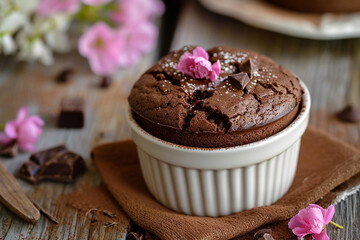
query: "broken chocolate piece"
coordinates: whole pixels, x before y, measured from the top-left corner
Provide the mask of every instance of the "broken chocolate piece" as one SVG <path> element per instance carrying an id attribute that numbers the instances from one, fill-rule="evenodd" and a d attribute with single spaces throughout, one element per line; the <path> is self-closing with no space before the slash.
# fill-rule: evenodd
<path id="1" fill-rule="evenodd" d="M 26 161 L 28 162 L 24 162 L 24 163 L 17 174 L 17 176 L 18 176 L 24 179 L 26 178 L 26 180 L 30 182 L 34 183 L 38 180 L 35 177 L 38 171 L 40 166 L 35 163 L 31 161 Z"/>
<path id="2" fill-rule="evenodd" d="M 270 229 L 262 229 L 258 231 L 254 234 L 254 240 L 274 240 L 274 239 L 271 234 L 272 234 L 272 230 Z"/>
<path id="3" fill-rule="evenodd" d="M 56 77 L 56 81 L 60 83 L 64 83 L 69 81 L 73 75 L 75 71 L 71 68 L 69 68 L 62 70 Z"/>
<path id="4" fill-rule="evenodd" d="M 70 98 L 68 99 L 64 99 L 61 103 L 61 108 L 60 115 L 58 119 L 58 127 L 61 128 L 83 128 L 84 124 L 84 103 L 83 99 L 79 98 Z"/>
<path id="5" fill-rule="evenodd" d="M 2 156 L 11 157 L 11 158 L 17 155 L 18 153 L 18 143 L 15 141 L 13 141 L 5 145 L 0 145 L 0 155 Z"/>
<path id="6" fill-rule="evenodd" d="M 32 154 L 30 157 L 30 161 L 31 161 L 39 165 L 43 164 L 48 159 L 52 158 L 56 158 L 56 156 L 68 151 L 66 147 L 64 145 L 60 145 L 60 146 L 55 147 L 42 151 L 37 152 Z"/>
<path id="7" fill-rule="evenodd" d="M 82 157 L 74 153 L 67 150 L 65 146 L 59 146 L 49 149 L 33 154 L 28 161 L 24 163 L 16 175 L 21 178 L 31 183 L 36 184 L 40 182 L 45 180 L 49 180 L 63 182 L 74 182 L 76 178 L 85 172 L 86 168 L 85 162 Z"/>
<path id="8" fill-rule="evenodd" d="M 230 80 L 234 85 L 236 87 L 239 89 L 240 89 L 244 90 L 246 86 L 250 81 L 250 79 L 247 73 L 241 72 L 241 73 L 229 75 L 229 78 Z"/>
<path id="9" fill-rule="evenodd" d="M 112 78 L 108 76 L 105 76 L 101 78 L 100 87 L 105 88 L 106 88 L 110 86 L 112 82 Z"/>
<path id="10" fill-rule="evenodd" d="M 360 120 L 360 109 L 352 105 L 348 105 L 341 111 L 337 114 L 338 118 L 341 120 L 348 122 L 354 122 L 352 123 L 359 122 Z"/>
<path id="11" fill-rule="evenodd" d="M 253 77 L 253 73 L 257 71 L 258 70 L 258 66 L 250 59 L 246 61 L 243 64 L 239 65 L 239 70 L 240 72 L 244 72 L 248 74 L 249 78 L 252 78 Z"/>

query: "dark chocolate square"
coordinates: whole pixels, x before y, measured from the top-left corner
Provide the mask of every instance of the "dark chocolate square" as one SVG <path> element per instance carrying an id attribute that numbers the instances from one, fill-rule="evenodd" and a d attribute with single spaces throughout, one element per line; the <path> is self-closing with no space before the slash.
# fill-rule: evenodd
<path id="1" fill-rule="evenodd" d="M 61 128 L 83 128 L 84 126 L 84 103 L 83 99 L 79 98 L 67 98 L 62 100 L 60 114 L 58 120 L 58 127 Z"/>
<path id="2" fill-rule="evenodd" d="M 40 182 L 45 180 L 49 180 L 63 182 L 74 182 L 76 179 L 78 177 L 85 172 L 86 168 L 86 164 L 81 156 L 68 150 L 64 145 L 59 146 L 42 151 L 32 154 L 29 161 L 25 162 L 17 173 L 16 175 L 21 178 L 31 183 L 36 184 Z"/>

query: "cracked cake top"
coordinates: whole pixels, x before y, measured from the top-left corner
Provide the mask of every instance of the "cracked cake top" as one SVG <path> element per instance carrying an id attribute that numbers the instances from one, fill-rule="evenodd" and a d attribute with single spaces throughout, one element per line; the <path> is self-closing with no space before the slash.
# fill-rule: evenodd
<path id="1" fill-rule="evenodd" d="M 219 133 L 232 132 L 266 125 L 284 116 L 300 104 L 302 94 L 299 79 L 292 73 L 269 58 L 255 52 L 247 50 L 221 47 L 215 47 L 207 51 L 210 61 L 213 65 L 219 60 L 221 68 L 220 73 L 215 82 L 205 79 L 196 79 L 179 71 L 177 67 L 181 56 L 186 52 L 192 52 L 196 47 L 188 46 L 180 50 L 171 52 L 162 58 L 153 66 L 141 76 L 134 86 L 129 97 L 129 103 L 133 112 L 137 115 L 157 125 L 186 132 L 201 133 Z"/>

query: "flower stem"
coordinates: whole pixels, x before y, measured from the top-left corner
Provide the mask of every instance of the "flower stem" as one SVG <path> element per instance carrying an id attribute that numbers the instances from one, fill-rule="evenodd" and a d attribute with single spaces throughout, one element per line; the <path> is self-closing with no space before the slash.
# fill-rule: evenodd
<path id="1" fill-rule="evenodd" d="M 343 229 L 343 226 L 340 225 L 332 221 L 329 222 L 338 228 Z"/>

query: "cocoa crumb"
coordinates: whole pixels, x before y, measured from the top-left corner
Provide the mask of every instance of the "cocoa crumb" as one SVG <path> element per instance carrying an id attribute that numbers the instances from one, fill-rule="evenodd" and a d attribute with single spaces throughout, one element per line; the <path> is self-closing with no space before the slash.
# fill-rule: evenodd
<path id="1" fill-rule="evenodd" d="M 115 218 L 116 216 L 116 214 L 106 210 L 101 211 L 103 212 L 103 214 L 111 218 Z"/>
<path id="2" fill-rule="evenodd" d="M 118 224 L 117 222 L 108 222 L 103 225 L 106 227 L 111 227 Z"/>

